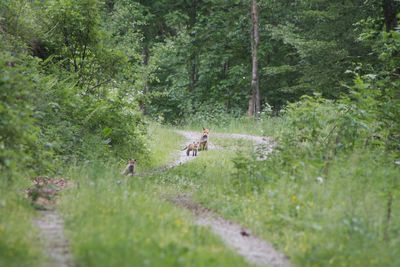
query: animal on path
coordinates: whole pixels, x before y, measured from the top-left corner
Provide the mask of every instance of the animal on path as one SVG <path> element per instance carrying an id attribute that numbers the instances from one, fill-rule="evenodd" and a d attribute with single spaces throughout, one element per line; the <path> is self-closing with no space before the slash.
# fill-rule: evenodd
<path id="1" fill-rule="evenodd" d="M 199 146 L 199 150 L 208 150 L 208 139 L 210 131 L 210 130 L 203 127 L 201 128 L 203 128 L 202 135 L 200 139 Z"/>
<path id="2" fill-rule="evenodd" d="M 199 142 L 193 142 L 193 143 L 188 145 L 183 149 L 181 150 L 185 150 L 186 148 L 186 152 L 187 156 L 189 156 L 191 151 L 192 151 L 192 156 L 197 156 L 198 149 L 199 145 Z"/>

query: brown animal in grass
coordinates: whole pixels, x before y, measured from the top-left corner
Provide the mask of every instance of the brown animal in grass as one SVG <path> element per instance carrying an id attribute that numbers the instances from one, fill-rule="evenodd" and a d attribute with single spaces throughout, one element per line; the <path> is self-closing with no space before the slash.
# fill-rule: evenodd
<path id="1" fill-rule="evenodd" d="M 135 167 L 136 161 L 136 159 L 129 159 L 129 162 L 125 169 L 121 172 L 121 175 L 129 175 L 133 176 L 134 174 Z"/>
<path id="2" fill-rule="evenodd" d="M 199 148 L 199 142 L 192 142 L 194 143 L 190 144 L 183 149 L 184 151 L 186 148 L 186 152 L 187 156 L 189 156 L 191 151 L 192 151 L 192 156 L 197 156 L 198 146 Z"/>

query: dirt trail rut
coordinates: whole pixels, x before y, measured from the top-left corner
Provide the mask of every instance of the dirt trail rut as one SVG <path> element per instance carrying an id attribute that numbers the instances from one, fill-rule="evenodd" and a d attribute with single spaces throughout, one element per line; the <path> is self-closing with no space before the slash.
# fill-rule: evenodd
<path id="1" fill-rule="evenodd" d="M 43 239 L 45 246 L 45 254 L 49 260 L 46 264 L 47 267 L 69 267 L 74 266 L 73 260 L 69 250 L 69 244 L 67 240 L 64 235 L 64 222 L 62 216 L 57 212 L 53 210 L 47 210 L 43 211 L 40 211 L 41 216 L 35 219 L 34 220 L 34 224 L 40 229 L 42 233 L 41 237 Z"/>
<path id="2" fill-rule="evenodd" d="M 45 265 L 47 267 L 71 267 L 76 266 L 69 248 L 69 243 L 67 239 L 64 235 L 64 221 L 62 216 L 55 208 L 55 203 L 58 192 L 67 186 L 67 181 L 63 179 L 53 178 L 40 178 L 38 177 L 33 180 L 33 186 L 26 190 L 27 197 L 33 202 L 33 205 L 39 209 L 40 216 L 34 219 L 33 223 L 41 232 L 41 240 L 44 245 L 45 255 L 48 260 Z"/>
<path id="3" fill-rule="evenodd" d="M 182 206 L 192 212 L 194 216 L 194 221 L 197 225 L 209 227 L 214 234 L 220 236 L 223 241 L 231 248 L 244 257 L 249 263 L 261 266 L 286 267 L 291 267 L 293 266 L 287 257 L 277 250 L 268 242 L 251 234 L 251 231 L 236 223 L 227 220 L 219 216 L 214 212 L 201 206 L 200 204 L 194 203 L 188 195 L 179 195 L 177 196 L 170 196 L 169 200 L 179 206 Z M 229 134 L 215 133 L 210 135 L 210 140 L 214 136 L 224 138 L 230 138 L 250 140 L 258 147 L 260 154 L 260 159 L 265 158 L 268 153 L 272 152 L 273 148 L 275 144 L 272 139 L 262 137 L 240 134 Z M 165 168 L 170 168 L 177 166 L 195 158 L 188 156 L 182 151 L 175 162 Z M 180 131 L 175 131 L 188 139 L 184 142 L 191 142 L 196 140 L 200 137 L 200 133 L 196 132 Z M 217 147 L 210 142 L 209 149 L 214 149 Z"/>

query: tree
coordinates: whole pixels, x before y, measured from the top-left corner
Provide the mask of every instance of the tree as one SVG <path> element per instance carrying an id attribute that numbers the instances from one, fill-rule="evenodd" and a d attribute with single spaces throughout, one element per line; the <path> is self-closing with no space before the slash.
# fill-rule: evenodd
<path id="1" fill-rule="evenodd" d="M 252 26 L 251 35 L 252 67 L 251 93 L 249 101 L 248 116 L 254 116 L 254 112 L 258 116 L 260 112 L 260 93 L 259 86 L 258 63 L 258 58 L 259 36 L 259 27 L 258 4 L 258 0 L 251 0 L 251 14 Z"/>
<path id="2" fill-rule="evenodd" d="M 396 29 L 397 25 L 398 27 L 397 14 L 398 10 L 396 10 L 396 4 L 394 0 L 383 0 L 382 3 L 384 19 L 386 28 L 386 32 L 389 32 Z"/>

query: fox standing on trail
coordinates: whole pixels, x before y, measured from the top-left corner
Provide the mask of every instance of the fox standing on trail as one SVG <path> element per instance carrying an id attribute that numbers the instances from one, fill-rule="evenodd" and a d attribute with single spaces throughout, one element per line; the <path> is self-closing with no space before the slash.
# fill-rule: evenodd
<path id="1" fill-rule="evenodd" d="M 202 127 L 203 129 L 202 135 L 200 139 L 199 146 L 199 150 L 208 150 L 208 138 L 210 130 L 208 129 L 204 129 L 206 128 Z"/>
<path id="2" fill-rule="evenodd" d="M 188 157 L 190 155 L 190 151 L 192 151 L 192 156 L 197 156 L 198 146 L 199 146 L 199 142 L 195 143 L 194 141 L 193 144 L 190 144 L 183 149 L 184 151 L 186 148 L 186 153 Z"/>

